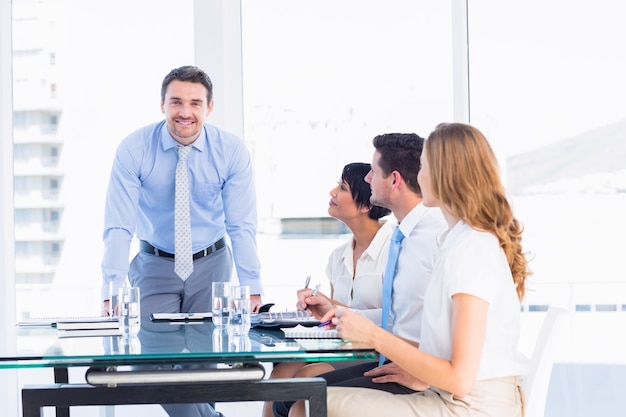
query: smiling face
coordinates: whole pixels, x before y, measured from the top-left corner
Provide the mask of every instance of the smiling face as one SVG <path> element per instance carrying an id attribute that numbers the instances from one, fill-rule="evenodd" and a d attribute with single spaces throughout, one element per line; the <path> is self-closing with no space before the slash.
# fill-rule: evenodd
<path id="1" fill-rule="evenodd" d="M 213 106 L 213 100 L 208 104 L 208 91 L 203 84 L 184 81 L 174 80 L 168 85 L 165 95 L 164 100 L 161 104 L 161 111 L 166 116 L 167 127 L 170 134 L 175 140 L 185 146 L 195 141 L 201 131 L 205 118 L 211 113 Z"/>

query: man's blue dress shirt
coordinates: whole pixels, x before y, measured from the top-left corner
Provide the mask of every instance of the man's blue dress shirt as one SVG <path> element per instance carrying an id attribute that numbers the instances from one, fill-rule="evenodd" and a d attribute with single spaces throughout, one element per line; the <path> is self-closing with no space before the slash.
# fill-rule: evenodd
<path id="1" fill-rule="evenodd" d="M 103 297 L 108 299 L 108 286 L 111 281 L 116 287 L 122 285 L 128 273 L 130 244 L 134 232 L 138 239 L 147 241 L 157 248 L 174 254 L 174 206 L 175 168 L 178 161 L 177 143 L 169 134 L 165 120 L 137 130 L 122 141 L 116 152 L 107 193 L 105 211 L 103 273 Z M 253 178 L 252 162 L 246 145 L 239 137 L 210 125 L 205 124 L 188 158 L 190 190 L 191 232 L 194 253 L 208 247 L 227 233 L 231 240 L 237 275 L 242 285 L 250 285 L 251 294 L 263 294 L 260 279 L 260 264 L 257 253 L 256 237 L 257 221 L 256 194 Z"/>

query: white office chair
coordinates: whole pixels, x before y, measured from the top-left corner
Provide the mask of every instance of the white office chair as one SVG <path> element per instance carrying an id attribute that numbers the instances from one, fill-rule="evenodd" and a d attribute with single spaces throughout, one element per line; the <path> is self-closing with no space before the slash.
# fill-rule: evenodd
<path id="1" fill-rule="evenodd" d="M 553 366 L 554 359 L 553 354 L 557 343 L 560 338 L 560 334 L 564 327 L 564 319 L 568 309 L 550 306 L 545 317 L 536 342 L 531 359 L 529 373 L 524 378 L 523 385 L 523 389 L 525 397 L 525 417 L 544 417 L 546 400 Z"/>

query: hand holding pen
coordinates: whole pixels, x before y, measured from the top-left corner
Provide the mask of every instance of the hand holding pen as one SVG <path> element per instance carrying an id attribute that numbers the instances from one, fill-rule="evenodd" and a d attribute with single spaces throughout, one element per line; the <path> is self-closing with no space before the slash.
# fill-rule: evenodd
<path id="1" fill-rule="evenodd" d="M 309 286 L 311 279 L 311 275 L 308 275 L 305 280 L 304 286 L 303 289 L 298 290 L 297 293 L 297 301 L 296 305 L 297 309 L 301 311 L 306 309 L 307 305 L 304 301 L 305 298 L 309 296 Z"/>
<path id="2" fill-rule="evenodd" d="M 319 290 L 320 285 L 318 284 L 312 293 L 309 286 L 311 279 L 311 275 L 308 275 L 305 280 L 304 289 L 298 290 L 297 295 L 298 301 L 296 305 L 298 310 L 303 311 L 307 309 L 309 305 L 305 301 L 306 298 L 311 296 L 316 295 Z"/>
<path id="3" fill-rule="evenodd" d="M 319 328 L 323 328 L 332 324 L 332 320 L 328 320 L 326 321 L 322 322 L 316 326 Z"/>
<path id="4" fill-rule="evenodd" d="M 312 293 L 311 296 L 312 297 L 316 296 L 318 294 L 321 284 L 317 284 Z"/>
<path id="5" fill-rule="evenodd" d="M 305 297 L 303 301 L 304 303 L 304 310 L 309 310 L 309 307 L 310 305 L 306 300 L 311 298 L 317 296 L 318 293 L 320 288 L 321 284 L 318 283 L 313 290 L 310 295 L 306 296 Z M 315 314 L 313 311 L 312 313 L 315 315 Z"/>
<path id="6" fill-rule="evenodd" d="M 332 300 L 327 296 L 320 292 L 321 284 L 317 284 L 313 290 L 306 288 L 298 291 L 298 301 L 297 308 L 301 311 L 309 311 L 314 317 L 319 319 L 321 317 L 329 310 L 335 308 Z"/>

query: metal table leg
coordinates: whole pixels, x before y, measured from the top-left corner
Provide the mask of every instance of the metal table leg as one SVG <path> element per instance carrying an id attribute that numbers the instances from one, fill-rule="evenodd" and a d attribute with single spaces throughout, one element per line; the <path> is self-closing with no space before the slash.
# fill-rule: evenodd
<path id="1" fill-rule="evenodd" d="M 67 368 L 54 368 L 54 379 L 55 383 L 61 384 L 65 384 L 69 383 L 69 373 Z M 69 411 L 69 407 L 56 407 L 56 417 L 69 417 L 70 415 Z"/>

